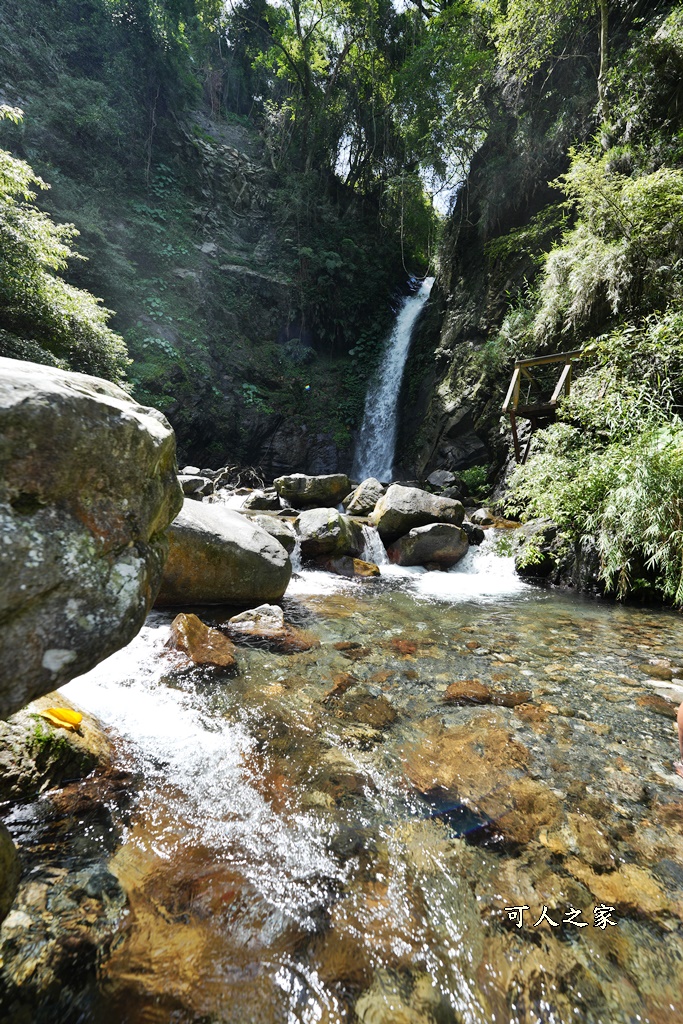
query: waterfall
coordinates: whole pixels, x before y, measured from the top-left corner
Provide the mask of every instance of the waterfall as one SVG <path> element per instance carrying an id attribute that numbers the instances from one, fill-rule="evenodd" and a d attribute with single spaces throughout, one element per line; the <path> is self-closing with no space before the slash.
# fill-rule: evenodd
<path id="1" fill-rule="evenodd" d="M 384 482 L 392 480 L 398 425 L 398 400 L 413 327 L 429 295 L 434 279 L 427 277 L 415 295 L 406 298 L 399 312 L 376 378 L 371 382 L 366 398 L 364 417 L 357 447 L 353 471 L 355 478 L 362 480 L 372 476 Z"/>
<path id="2" fill-rule="evenodd" d="M 385 565 L 390 563 L 384 546 L 377 530 L 369 525 L 362 525 L 363 545 L 363 550 L 361 556 L 363 560 L 379 565 Z"/>

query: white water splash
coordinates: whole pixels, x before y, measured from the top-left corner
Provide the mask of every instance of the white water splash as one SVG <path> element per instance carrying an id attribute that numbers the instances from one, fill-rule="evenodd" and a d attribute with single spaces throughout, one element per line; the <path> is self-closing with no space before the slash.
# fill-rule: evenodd
<path id="1" fill-rule="evenodd" d="M 362 526 L 363 544 L 363 549 L 361 554 L 361 558 L 366 561 L 375 564 L 379 566 L 389 564 L 389 560 L 384 546 L 376 528 L 367 524 Z"/>
<path id="2" fill-rule="evenodd" d="M 398 315 L 381 364 L 377 380 L 372 382 L 367 393 L 364 417 L 357 447 L 353 471 L 355 478 L 361 480 L 371 477 L 384 481 L 392 480 L 397 433 L 398 400 L 413 328 L 418 317 L 430 293 L 435 278 L 426 278 L 416 295 L 407 297 Z"/>
<path id="3" fill-rule="evenodd" d="M 481 546 L 471 546 L 466 554 L 456 565 L 446 572 L 430 571 L 421 566 L 401 567 L 394 565 L 381 566 L 381 576 L 404 578 L 409 581 L 411 590 L 416 597 L 452 603 L 470 601 L 486 603 L 517 595 L 525 591 L 534 592 L 533 588 L 516 575 L 514 567 L 514 557 L 500 554 L 496 550 L 499 537 L 499 531 L 489 530 Z"/>
<path id="4" fill-rule="evenodd" d="M 327 852 L 315 818 L 301 813 L 286 821 L 276 814 L 251 781 L 248 768 L 255 743 L 245 726 L 209 709 L 202 694 L 168 684 L 166 677 L 172 668 L 165 648 L 170 632 L 167 620 L 155 613 L 130 644 L 61 689 L 64 696 L 125 737 L 136 766 L 142 770 L 146 782 L 148 814 L 158 812 L 174 824 L 157 837 L 154 850 L 164 857 L 171 857 L 180 845 L 204 844 L 239 864 L 269 901 L 283 908 L 292 918 L 303 921 L 320 900 L 315 880 L 341 876 L 337 865 Z"/>

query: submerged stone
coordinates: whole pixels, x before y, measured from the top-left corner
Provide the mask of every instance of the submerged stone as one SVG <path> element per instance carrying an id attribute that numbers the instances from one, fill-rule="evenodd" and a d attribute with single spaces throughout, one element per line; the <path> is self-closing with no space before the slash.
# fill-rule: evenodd
<path id="1" fill-rule="evenodd" d="M 303 652 L 311 649 L 320 643 L 306 633 L 287 624 L 282 609 L 278 606 L 265 604 L 234 616 L 228 620 L 227 629 L 236 640 L 249 640 L 263 643 L 271 649 L 285 653 Z"/>
<path id="2" fill-rule="evenodd" d="M 467 679 L 453 682 L 449 685 L 444 694 L 444 700 L 451 703 L 458 704 L 482 704 L 489 703 L 492 698 L 491 690 L 477 679 Z"/>

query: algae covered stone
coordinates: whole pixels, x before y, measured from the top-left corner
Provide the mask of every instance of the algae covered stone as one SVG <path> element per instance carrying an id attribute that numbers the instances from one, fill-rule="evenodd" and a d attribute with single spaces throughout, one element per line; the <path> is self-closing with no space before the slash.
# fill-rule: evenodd
<path id="1" fill-rule="evenodd" d="M 335 508 L 316 508 L 301 513 L 295 524 L 300 541 L 303 558 L 312 558 L 323 555 L 327 555 L 356 557 L 362 554 L 363 546 L 363 537 L 361 527 L 349 517 L 340 513 Z"/>
<path id="2" fill-rule="evenodd" d="M 311 508 L 317 506 L 338 504 L 349 491 L 350 483 L 347 474 L 335 474 L 311 476 L 299 473 L 280 477 L 273 482 L 279 496 L 296 508 Z"/>
<path id="3" fill-rule="evenodd" d="M 2 358 L 0 370 L 0 717 L 5 717 L 39 695 L 60 686 L 128 643 L 138 632 L 156 596 L 167 551 L 166 530 L 181 505 L 182 493 L 176 477 L 174 431 L 158 411 L 137 405 L 122 389 L 104 380 L 43 365 Z"/>

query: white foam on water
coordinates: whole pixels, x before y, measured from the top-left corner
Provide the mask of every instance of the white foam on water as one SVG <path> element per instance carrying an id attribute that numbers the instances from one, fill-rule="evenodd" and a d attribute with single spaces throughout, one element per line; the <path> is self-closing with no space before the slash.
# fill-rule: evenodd
<path id="1" fill-rule="evenodd" d="M 168 622 L 153 614 L 138 636 L 127 646 L 84 675 L 73 680 L 62 689 L 63 695 L 124 737 L 134 761 L 144 774 L 148 805 L 173 823 L 154 844 L 159 854 L 170 856 L 182 843 L 202 843 L 238 862 L 266 898 L 301 921 L 316 903 L 316 878 L 339 877 L 340 869 L 327 853 L 314 817 L 299 813 L 286 821 L 277 815 L 250 781 L 248 767 L 254 743 L 245 727 L 209 710 L 201 693 L 168 684 L 165 678 L 173 667 L 164 647 L 170 632 Z"/>

